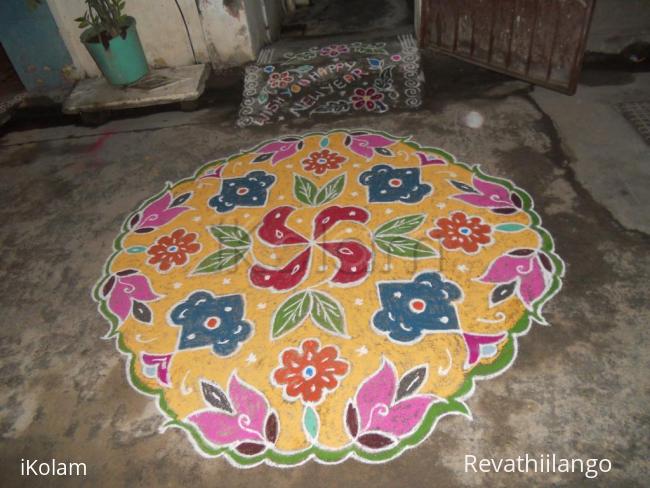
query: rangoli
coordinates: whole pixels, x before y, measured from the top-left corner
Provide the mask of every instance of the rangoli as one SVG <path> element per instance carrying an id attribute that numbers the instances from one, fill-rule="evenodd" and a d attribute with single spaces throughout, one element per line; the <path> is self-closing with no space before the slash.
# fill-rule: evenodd
<path id="1" fill-rule="evenodd" d="M 128 373 L 132 386 L 155 397 L 170 426 L 186 430 L 198 451 L 207 456 L 223 456 L 236 465 L 297 465 L 312 459 L 331 464 L 352 457 L 369 462 L 388 461 L 426 438 L 445 414 L 470 414 L 465 401 L 473 392 L 475 380 L 505 371 L 517 354 L 517 340 L 535 322 L 543 324 L 542 305 L 560 289 L 563 266 L 528 194 L 507 180 L 491 177 L 436 148 L 422 147 L 411 140 L 365 130 L 336 131 L 270 140 L 251 150 L 203 166 L 192 178 L 180 181 L 143 203 L 125 222 L 94 294 L 120 350 L 128 356 Z"/>

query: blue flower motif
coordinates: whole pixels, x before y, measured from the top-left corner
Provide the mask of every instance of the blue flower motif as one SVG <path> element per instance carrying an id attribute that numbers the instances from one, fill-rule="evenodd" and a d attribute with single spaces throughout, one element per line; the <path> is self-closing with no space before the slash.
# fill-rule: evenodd
<path id="1" fill-rule="evenodd" d="M 392 202 L 397 201 L 407 203 L 415 203 L 420 201 L 428 194 L 432 191 L 431 185 L 420 182 L 420 172 L 419 168 L 394 168 L 388 165 L 383 164 L 375 166 L 370 170 L 363 172 L 359 178 L 359 182 L 363 185 L 368 186 L 368 197 L 370 202 Z"/>
<path id="2" fill-rule="evenodd" d="M 170 317 L 171 321 L 174 325 L 182 327 L 179 345 L 180 350 L 211 346 L 215 354 L 222 356 L 227 356 L 233 353 L 241 343 L 251 335 L 252 325 L 243 319 L 244 303 L 241 295 L 214 296 L 210 293 L 205 291 L 199 291 L 193 293 L 184 301 L 176 305 L 171 312 Z"/>
<path id="3" fill-rule="evenodd" d="M 376 329 L 386 333 L 392 339 L 399 342 L 413 342 L 429 331 L 451 331 L 459 329 L 458 319 L 455 307 L 452 302 L 462 297 L 461 289 L 451 281 L 443 281 L 439 273 L 431 272 L 420 273 L 412 282 L 385 282 L 378 285 L 382 308 L 373 315 L 373 324 Z"/>
<path id="4" fill-rule="evenodd" d="M 237 206 L 256 207 L 265 205 L 267 197 L 267 191 L 275 183 L 275 176 L 261 171 L 253 171 L 242 177 L 225 179 L 223 180 L 221 192 L 213 197 L 209 201 L 209 206 L 215 208 L 217 212 L 223 213 L 231 211 Z"/>

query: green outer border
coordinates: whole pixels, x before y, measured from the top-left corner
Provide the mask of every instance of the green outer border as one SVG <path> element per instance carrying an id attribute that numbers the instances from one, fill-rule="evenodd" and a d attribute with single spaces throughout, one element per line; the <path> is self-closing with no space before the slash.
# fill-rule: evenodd
<path id="1" fill-rule="evenodd" d="M 542 227 L 541 218 L 534 209 L 533 200 L 527 192 L 515 186 L 510 180 L 490 176 L 481 171 L 477 165 L 473 166 L 458 161 L 450 154 L 440 149 L 418 145 L 408 137 L 396 137 L 385 132 L 366 129 L 333 129 L 326 132 L 308 132 L 297 137 L 302 138 L 315 135 L 326 136 L 336 132 L 362 131 L 386 137 L 406 144 L 414 149 L 440 155 L 450 163 L 470 171 L 485 180 L 503 185 L 522 199 L 524 211 L 532 218 L 529 227 L 541 237 L 541 248 L 551 259 L 555 268 L 550 288 L 545 295 L 535 301 L 532 312 L 527 311 L 507 333 L 508 339 L 497 359 L 488 365 L 480 364 L 472 369 L 459 389 L 445 402 L 434 403 L 415 432 L 388 449 L 375 452 L 364 450 L 360 446 L 352 444 L 338 450 L 329 450 L 313 445 L 305 450 L 288 453 L 278 452 L 271 448 L 256 456 L 243 456 L 229 447 L 215 448 L 205 441 L 195 427 L 179 419 L 166 402 L 162 388 L 152 389 L 140 381 L 135 372 L 136 354 L 126 348 L 122 336 L 118 330 L 119 321 L 108 309 L 106 302 L 100 295 L 102 284 L 110 275 L 110 265 L 121 250 L 122 241 L 129 231 L 129 223 L 133 216 L 164 193 L 184 183 L 196 180 L 208 167 L 226 163 L 278 139 L 274 138 L 260 143 L 253 148 L 231 156 L 226 159 L 211 161 L 201 166 L 191 177 L 180 180 L 172 185 L 169 181 L 161 192 L 145 200 L 125 219 L 120 233 L 113 243 L 114 252 L 105 263 L 102 276 L 97 282 L 92 292 L 92 297 L 98 304 L 98 310 L 108 321 L 111 328 L 105 339 L 118 335 L 117 349 L 129 358 L 126 363 L 127 379 L 133 387 L 141 392 L 158 398 L 157 406 L 161 412 L 171 419 L 164 425 L 181 428 L 186 431 L 199 453 L 207 457 L 224 455 L 229 462 L 239 467 L 251 467 L 264 463 L 274 466 L 287 467 L 299 465 L 311 459 L 327 464 L 339 463 L 350 457 L 371 463 L 384 462 L 395 458 L 405 450 L 416 446 L 430 434 L 439 420 L 445 415 L 458 414 L 472 418 L 469 407 L 463 402 L 473 394 L 476 380 L 493 377 L 506 371 L 517 356 L 517 338 L 527 333 L 533 320 L 546 325 L 541 313 L 542 306 L 561 289 L 565 268 L 564 263 L 554 250 L 554 242 L 550 234 Z"/>

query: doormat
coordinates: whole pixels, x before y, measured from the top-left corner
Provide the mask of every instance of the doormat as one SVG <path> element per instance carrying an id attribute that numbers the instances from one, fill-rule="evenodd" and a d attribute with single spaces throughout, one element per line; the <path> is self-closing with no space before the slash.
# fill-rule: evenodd
<path id="1" fill-rule="evenodd" d="M 250 150 L 205 165 L 192 177 L 167 186 L 127 217 L 93 295 L 110 326 L 109 336 L 128 359 L 128 377 L 133 388 L 155 397 L 168 427 L 185 430 L 198 452 L 208 457 L 223 457 L 240 468 L 255 465 L 293 466 L 309 461 L 336 463 L 350 457 L 370 463 L 391 460 L 424 440 L 443 416 L 457 414 L 472 418 L 466 401 L 473 393 L 476 380 L 494 377 L 508 368 L 517 356 L 519 336 L 526 334 L 533 322 L 546 324 L 541 307 L 560 289 L 564 266 L 527 193 L 508 180 L 489 176 L 478 167 L 460 163 L 442 149 L 420 146 L 409 138 L 364 130 L 337 130 L 269 140 Z"/>
<path id="2" fill-rule="evenodd" d="M 623 102 L 618 104 L 618 108 L 624 116 L 634 127 L 648 145 L 650 145 L 650 100 L 646 101 Z"/>
<path id="3" fill-rule="evenodd" d="M 285 48 L 266 48 L 260 54 L 256 64 L 246 67 L 243 98 L 237 124 L 242 127 L 254 125 L 260 126 L 270 123 L 299 118 L 309 118 L 316 114 L 341 114 L 357 112 L 383 113 L 400 108 L 417 108 L 422 104 L 421 83 L 423 76 L 420 67 L 420 57 L 416 42 L 412 35 L 401 35 L 396 38 L 374 42 L 355 42 L 306 47 L 289 51 Z"/>

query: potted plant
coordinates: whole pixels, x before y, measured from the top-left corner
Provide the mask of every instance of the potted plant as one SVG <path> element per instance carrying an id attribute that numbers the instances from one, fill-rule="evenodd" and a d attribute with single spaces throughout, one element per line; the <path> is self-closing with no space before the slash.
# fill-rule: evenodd
<path id="1" fill-rule="evenodd" d="M 134 18 L 124 14 L 125 0 L 85 0 L 87 9 L 83 16 L 75 19 L 79 23 L 79 27 L 86 30 L 79 36 L 105 77 L 111 84 L 121 86 L 133 83 L 148 73 L 148 65 L 136 29 L 136 22 Z"/>

